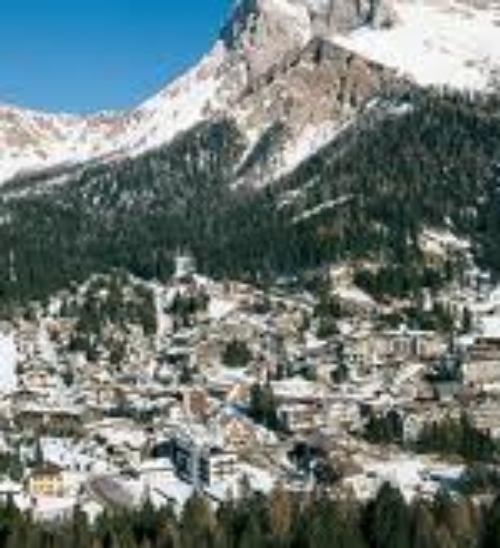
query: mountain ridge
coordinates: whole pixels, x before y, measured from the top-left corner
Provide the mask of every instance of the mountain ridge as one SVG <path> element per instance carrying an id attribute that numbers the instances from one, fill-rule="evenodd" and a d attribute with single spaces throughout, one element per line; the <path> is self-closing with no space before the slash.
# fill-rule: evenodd
<path id="1" fill-rule="evenodd" d="M 298 58 L 310 42 L 319 39 L 330 43 L 369 64 L 385 67 L 399 78 L 440 84 L 449 77 L 458 85 L 471 83 L 474 89 L 486 89 L 491 79 L 489 64 L 499 61 L 483 55 L 483 48 L 487 54 L 492 35 L 500 37 L 500 27 L 492 27 L 493 4 L 487 2 L 483 8 L 469 7 L 466 3 L 441 5 L 431 1 L 419 6 L 400 0 L 396 2 L 360 2 L 321 0 L 242 0 L 235 7 L 213 48 L 200 62 L 157 94 L 130 111 L 108 112 L 82 117 L 44 113 L 8 106 L 0 106 L 0 184 L 17 176 L 55 167 L 136 155 L 171 141 L 178 134 L 203 121 L 234 113 L 248 139 L 249 150 L 268 129 L 268 125 L 246 127 L 247 120 L 242 103 L 249 105 L 244 93 L 280 68 L 287 58 Z M 346 121 L 342 118 L 328 127 L 311 125 L 293 129 L 289 138 L 288 149 L 297 141 L 303 156 L 310 152 L 300 142 L 318 142 L 313 150 L 326 143 Z M 488 31 L 478 47 L 464 54 L 461 33 L 464 28 L 474 38 L 484 29 Z M 302 159 L 298 153 L 276 159 L 280 166 L 276 174 L 269 173 L 270 179 L 290 169 Z M 405 54 L 414 47 L 417 55 L 402 60 L 394 52 L 400 42 Z M 431 25 L 422 39 L 417 35 L 429 20 Z M 450 31 L 443 32 L 443 22 L 454 21 Z M 261 120 L 266 109 L 261 99 L 262 108 L 255 104 L 253 111 L 261 110 Z M 421 43 L 424 38 L 433 45 L 428 52 Z M 427 58 L 430 68 L 427 72 L 421 68 Z M 451 53 L 443 51 L 448 39 Z M 416 79 L 411 73 L 415 67 Z"/>

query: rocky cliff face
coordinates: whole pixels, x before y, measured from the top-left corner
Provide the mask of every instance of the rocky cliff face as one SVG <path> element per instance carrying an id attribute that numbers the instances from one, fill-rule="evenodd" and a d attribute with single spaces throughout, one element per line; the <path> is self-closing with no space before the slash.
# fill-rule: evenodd
<path id="1" fill-rule="evenodd" d="M 377 27 L 389 27 L 396 21 L 396 17 L 387 0 L 243 0 L 237 5 L 233 16 L 223 30 L 221 37 L 228 50 L 237 53 L 246 61 L 250 75 L 256 77 L 262 75 L 285 56 L 301 48 L 313 38 L 327 38 L 336 33 L 347 33 L 366 25 Z"/>
<path id="2" fill-rule="evenodd" d="M 397 20 L 396 14 L 388 0 L 326 0 L 311 7 L 309 11 L 314 33 L 323 36 L 331 36 L 334 32 L 343 33 L 348 33 L 367 25 L 373 28 L 388 28 L 395 24 Z"/>
<path id="3" fill-rule="evenodd" d="M 256 144 L 261 143 L 263 138 L 269 139 L 269 132 L 274 128 L 274 143 L 268 145 L 268 157 L 266 162 L 260 164 L 257 169 L 246 174 L 245 182 L 255 185 L 260 185 L 292 169 L 309 155 L 334 138 L 341 129 L 354 120 L 359 113 L 380 97 L 405 86 L 406 82 L 398 77 L 395 72 L 336 46 L 320 38 L 314 38 L 300 51 L 288 54 L 281 61 L 251 83 L 240 97 L 234 111 L 238 125 Z"/>

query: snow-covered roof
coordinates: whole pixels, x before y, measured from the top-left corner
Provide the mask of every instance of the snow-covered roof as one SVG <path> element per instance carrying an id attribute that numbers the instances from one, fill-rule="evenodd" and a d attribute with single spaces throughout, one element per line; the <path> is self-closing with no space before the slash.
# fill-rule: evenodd
<path id="1" fill-rule="evenodd" d="M 486 316 L 481 319 L 481 333 L 484 338 L 491 339 L 500 339 L 500 316 L 494 315 L 490 316 Z"/>
<path id="2" fill-rule="evenodd" d="M 33 509 L 33 515 L 36 520 L 49 521 L 61 519 L 69 517 L 73 513 L 76 503 L 76 499 L 73 497 L 36 497 Z"/>
<path id="3" fill-rule="evenodd" d="M 294 377 L 278 381 L 274 381 L 271 383 L 274 394 L 278 397 L 300 399 L 304 398 L 305 399 L 317 398 L 322 396 L 322 392 L 318 384 L 299 377 Z"/>
<path id="4" fill-rule="evenodd" d="M 376 305 L 375 301 L 365 292 L 353 285 L 348 287 L 339 287 L 335 292 L 338 297 L 342 300 L 353 303 L 363 307 L 372 308 Z"/>
<path id="5" fill-rule="evenodd" d="M 22 490 L 22 485 L 19 483 L 15 482 L 8 478 L 0 480 L 0 495 L 3 494 L 16 494 L 21 492 Z"/>

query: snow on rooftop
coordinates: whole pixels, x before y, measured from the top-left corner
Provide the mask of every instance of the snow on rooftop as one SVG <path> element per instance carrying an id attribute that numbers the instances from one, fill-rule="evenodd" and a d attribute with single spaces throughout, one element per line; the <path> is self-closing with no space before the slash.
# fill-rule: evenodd
<path id="1" fill-rule="evenodd" d="M 97 460 L 83 452 L 82 447 L 80 447 L 71 440 L 68 439 L 45 437 L 40 440 L 42 452 L 45 460 L 58 465 L 65 469 L 82 471 L 95 466 Z"/>
<path id="2" fill-rule="evenodd" d="M 500 316 L 496 315 L 492 315 L 483 317 L 481 321 L 481 333 L 484 338 L 491 339 L 500 339 Z"/>
<path id="3" fill-rule="evenodd" d="M 467 239 L 460 238 L 451 232 L 446 230 L 442 230 L 433 228 L 427 228 L 422 232 L 422 237 L 428 241 L 435 242 L 436 245 L 440 245 L 446 247 L 464 251 L 470 249 L 471 245 Z"/>
<path id="4" fill-rule="evenodd" d="M 251 488 L 265 494 L 270 492 L 276 484 L 276 476 L 270 471 L 266 469 L 258 467 L 248 463 L 240 463 L 238 466 L 238 470 L 240 477 L 246 477 L 249 481 Z"/>
<path id="5" fill-rule="evenodd" d="M 394 380 L 392 384 L 401 386 L 406 384 L 419 375 L 426 367 L 423 363 L 412 363 L 405 367 L 399 371 Z"/>
<path id="6" fill-rule="evenodd" d="M 193 486 L 177 478 L 173 477 L 168 479 L 164 479 L 160 482 L 155 482 L 153 477 L 150 481 L 148 494 L 153 504 L 160 507 L 170 502 L 174 502 L 176 510 L 180 510 L 193 494 L 195 490 Z"/>
<path id="7" fill-rule="evenodd" d="M 370 307 L 374 307 L 376 304 L 374 300 L 365 292 L 359 288 L 353 285 L 336 288 L 335 294 L 342 300 L 349 302 L 358 304 L 359 306 Z"/>
<path id="8" fill-rule="evenodd" d="M 67 518 L 73 514 L 76 503 L 76 499 L 73 497 L 38 497 L 34 499 L 33 514 L 35 520 L 48 521 L 52 521 Z"/>
<path id="9" fill-rule="evenodd" d="M 299 377 L 292 377 L 294 378 L 285 379 L 278 381 L 274 381 L 271 383 L 274 392 L 277 397 L 281 397 L 306 398 L 306 399 L 319 397 L 322 395 L 319 386 L 315 383 Z"/>
<path id="10" fill-rule="evenodd" d="M 207 373 L 207 379 L 209 383 L 220 385 L 224 385 L 229 387 L 235 385 L 249 382 L 251 378 L 247 373 L 246 368 L 231 368 L 220 366 L 216 370 Z"/>
<path id="11" fill-rule="evenodd" d="M 442 487 L 449 487 L 461 477 L 464 471 L 464 465 L 453 465 L 443 462 L 436 462 L 426 457 L 407 455 L 402 454 L 392 456 L 388 454 L 385 460 L 380 457 L 376 460 L 371 460 L 362 464 L 365 473 L 349 478 L 347 482 L 351 484 L 358 495 L 362 498 L 372 497 L 383 483 L 387 482 L 399 488 L 408 502 L 420 493 L 435 493 Z"/>
<path id="12" fill-rule="evenodd" d="M 209 300 L 208 313 L 211 319 L 215 321 L 221 320 L 235 310 L 237 306 L 235 302 L 227 299 L 213 298 Z"/>
<path id="13" fill-rule="evenodd" d="M 399 486 L 404 490 L 413 487 L 413 488 L 420 483 L 422 474 L 425 468 L 424 464 L 420 460 L 408 458 L 391 461 L 372 463 L 366 466 L 367 473 L 374 473 L 384 481 L 388 481 Z"/>
<path id="14" fill-rule="evenodd" d="M 12 495 L 21 493 L 23 489 L 22 483 L 15 482 L 8 478 L 4 479 L 0 480 L 0 496 L 8 494 Z"/>

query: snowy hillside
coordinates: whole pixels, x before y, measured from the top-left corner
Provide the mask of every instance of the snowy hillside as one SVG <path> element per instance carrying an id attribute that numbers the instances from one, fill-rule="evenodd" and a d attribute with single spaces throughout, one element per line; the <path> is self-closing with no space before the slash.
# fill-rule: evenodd
<path id="1" fill-rule="evenodd" d="M 121 154 L 132 155 L 169 141 L 173 136 L 212 115 L 212 102 L 215 98 L 218 81 L 216 76 L 221 59 L 220 48 L 216 49 L 189 72 L 164 90 L 134 110 L 128 112 L 104 113 L 86 117 L 47 114 L 0 105 L 0 182 L 5 181 L 17 174 L 67 164 L 75 164 Z"/>

